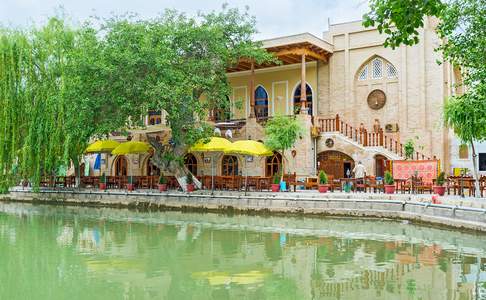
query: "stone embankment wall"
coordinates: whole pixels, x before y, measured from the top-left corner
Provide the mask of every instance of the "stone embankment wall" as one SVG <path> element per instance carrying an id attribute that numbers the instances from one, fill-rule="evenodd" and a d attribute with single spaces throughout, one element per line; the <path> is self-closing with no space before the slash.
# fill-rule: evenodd
<path id="1" fill-rule="evenodd" d="M 62 191 L 44 191 L 37 193 L 30 191 L 14 191 L 0 197 L 1 201 L 14 201 L 47 204 L 135 208 L 161 210 L 211 211 L 253 213 L 300 214 L 387 218 L 402 219 L 417 222 L 486 232 L 486 209 L 463 206 L 425 203 L 411 200 L 403 195 L 381 195 L 369 196 L 358 194 L 341 194 L 333 193 L 329 194 L 267 193 L 253 193 L 246 196 L 242 193 L 219 193 L 212 195 L 208 193 L 194 193 L 190 194 L 177 192 L 159 193 L 132 192 Z"/>

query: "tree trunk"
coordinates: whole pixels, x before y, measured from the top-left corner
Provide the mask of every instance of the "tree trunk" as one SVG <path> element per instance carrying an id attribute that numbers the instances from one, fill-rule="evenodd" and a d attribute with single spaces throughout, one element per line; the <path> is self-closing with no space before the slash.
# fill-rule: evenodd
<path id="1" fill-rule="evenodd" d="M 166 158 L 168 153 L 169 154 L 178 158 L 183 158 L 187 151 L 187 147 L 180 145 L 173 146 L 168 145 L 164 145 L 159 141 L 152 137 L 148 137 L 148 141 L 153 147 L 155 151 L 152 157 L 152 163 L 159 168 L 161 172 L 165 174 L 169 173 L 175 176 L 179 184 L 184 191 L 187 191 L 187 187 L 186 178 L 190 171 L 178 160 L 171 160 Z M 201 182 L 192 173 L 195 185 L 200 189 L 202 186 Z"/>
<path id="2" fill-rule="evenodd" d="M 80 159 L 77 158 L 73 159 L 74 168 L 75 178 L 75 187 L 78 188 L 80 187 L 81 183 L 81 172 L 80 167 L 79 160 Z"/>
<path id="3" fill-rule="evenodd" d="M 478 168 L 476 159 L 477 155 L 475 150 L 474 143 L 473 141 L 470 142 L 472 151 L 473 169 L 473 171 L 475 190 L 474 196 L 479 198 L 480 196 L 480 188 L 479 181 Z"/>

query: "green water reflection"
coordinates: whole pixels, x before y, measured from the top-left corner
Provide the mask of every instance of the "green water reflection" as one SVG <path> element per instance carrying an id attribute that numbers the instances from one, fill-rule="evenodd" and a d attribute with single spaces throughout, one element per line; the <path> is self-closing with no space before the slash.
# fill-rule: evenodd
<path id="1" fill-rule="evenodd" d="M 124 210 L 0 204 L 0 299 L 486 299 L 486 236 L 415 226 L 397 222 L 371 220 L 265 217 L 169 212 L 155 212 L 147 213 Z"/>

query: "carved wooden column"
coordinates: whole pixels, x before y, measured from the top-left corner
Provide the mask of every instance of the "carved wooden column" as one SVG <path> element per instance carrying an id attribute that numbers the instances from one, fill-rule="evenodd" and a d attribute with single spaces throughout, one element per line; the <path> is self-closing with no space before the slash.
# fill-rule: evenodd
<path id="1" fill-rule="evenodd" d="M 251 64 L 251 72 L 249 85 L 250 101 L 250 113 L 249 117 L 252 118 L 256 117 L 255 116 L 255 86 L 254 88 L 255 82 L 255 77 L 254 62 L 252 59 Z"/>
<path id="2" fill-rule="evenodd" d="M 306 99 L 306 63 L 305 54 L 304 52 L 301 56 L 301 97 L 300 95 L 301 108 L 300 113 L 303 114 L 307 114 Z"/>

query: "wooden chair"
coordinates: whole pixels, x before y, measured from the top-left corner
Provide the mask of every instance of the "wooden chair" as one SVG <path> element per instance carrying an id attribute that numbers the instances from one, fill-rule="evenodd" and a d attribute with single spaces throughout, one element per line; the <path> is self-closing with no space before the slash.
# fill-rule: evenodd
<path id="1" fill-rule="evenodd" d="M 308 177 L 306 178 L 305 187 L 307 189 L 317 189 L 318 185 L 318 178 L 316 177 Z"/>

